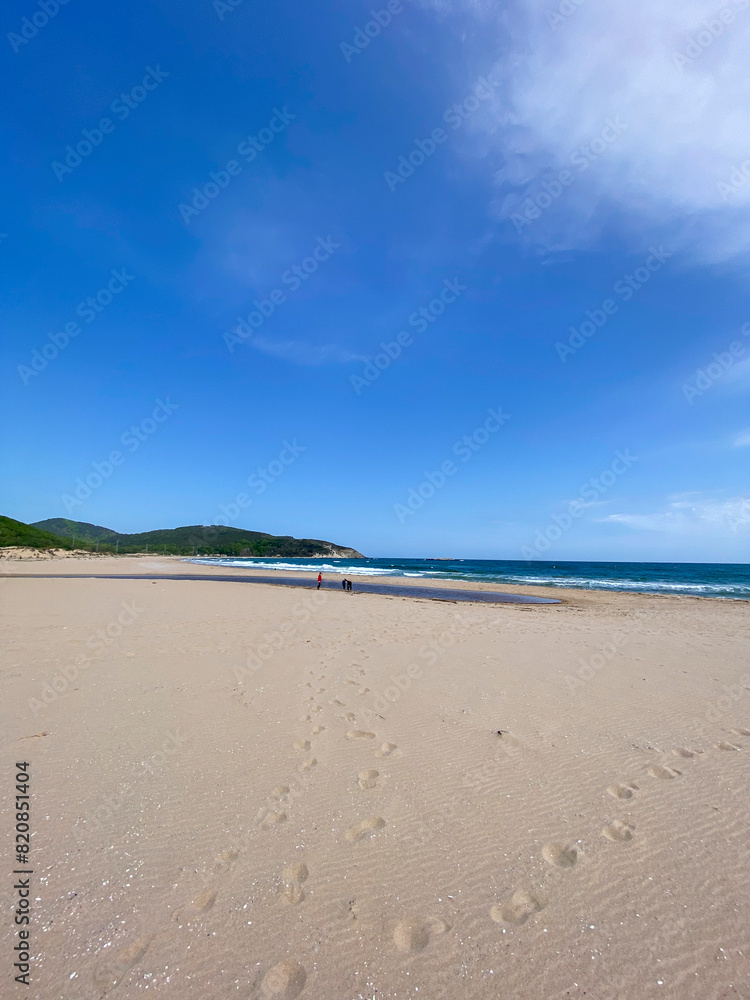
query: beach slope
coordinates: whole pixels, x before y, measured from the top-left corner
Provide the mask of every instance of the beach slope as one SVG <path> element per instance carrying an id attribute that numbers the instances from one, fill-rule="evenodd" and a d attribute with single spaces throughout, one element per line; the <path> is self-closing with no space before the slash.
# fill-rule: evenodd
<path id="1" fill-rule="evenodd" d="M 1 577 L 3 663 L 0 686 L 3 835 L 9 843 L 15 761 L 28 761 L 31 785 L 32 979 L 27 998 L 142 997 L 144 989 L 181 998 L 444 998 L 533 1000 L 568 997 L 698 1000 L 750 996 L 746 906 L 750 893 L 748 766 L 750 759 L 749 602 L 536 588 L 511 589 L 561 600 L 559 604 L 477 604 L 345 592 L 212 581 L 213 567 L 188 567 L 206 579 L 168 580 L 187 564 L 154 558 L 6 563 Z M 0 930 L 8 956 L 17 939 L 11 919 Z M 78 571 L 92 575 L 83 579 L 46 578 Z"/>

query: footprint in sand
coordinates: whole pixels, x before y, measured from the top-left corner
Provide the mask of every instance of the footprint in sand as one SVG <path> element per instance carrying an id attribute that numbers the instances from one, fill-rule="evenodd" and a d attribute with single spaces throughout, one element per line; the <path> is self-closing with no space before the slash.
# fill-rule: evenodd
<path id="1" fill-rule="evenodd" d="M 129 968 L 142 958 L 148 948 L 150 942 L 150 938 L 147 934 L 137 939 L 129 945 L 119 949 L 115 955 L 117 962 Z"/>
<path id="2" fill-rule="evenodd" d="M 517 890 L 511 898 L 502 904 L 493 906 L 490 911 L 490 916 L 496 923 L 522 924 L 531 916 L 542 909 L 542 904 L 535 895 L 523 890 Z"/>
<path id="3" fill-rule="evenodd" d="M 635 826 L 625 821 L 615 820 L 612 824 L 605 826 L 602 831 L 603 835 L 610 840 L 617 842 L 621 842 L 628 841 L 632 839 Z"/>
<path id="4" fill-rule="evenodd" d="M 239 856 L 239 852 L 234 849 L 227 849 L 216 856 L 215 860 L 218 871 L 227 871 Z"/>
<path id="5" fill-rule="evenodd" d="M 385 757 L 389 756 L 395 752 L 398 748 L 396 744 L 386 742 L 382 744 L 378 751 L 376 751 L 376 756 L 381 757 Z"/>
<path id="6" fill-rule="evenodd" d="M 352 723 L 356 721 L 356 715 L 351 712 L 343 714 L 337 716 L 347 722 Z"/>
<path id="7" fill-rule="evenodd" d="M 346 737 L 348 740 L 369 739 L 374 739 L 376 734 L 371 732 L 353 729 L 346 731 Z"/>
<path id="8" fill-rule="evenodd" d="M 300 862 L 289 866 L 284 869 L 282 875 L 283 883 L 281 889 L 282 898 L 285 902 L 293 905 L 297 905 L 305 899 L 305 894 L 301 884 L 308 878 L 308 870 L 305 862 Z"/>
<path id="9" fill-rule="evenodd" d="M 364 770 L 359 772 L 358 779 L 358 784 L 361 789 L 371 789 L 376 787 L 377 781 L 379 774 L 378 770 Z"/>
<path id="10" fill-rule="evenodd" d="M 404 953 L 412 953 L 424 950 L 434 937 L 441 935 L 450 928 L 444 921 L 437 918 L 405 918 L 397 923 L 393 932 L 393 939 L 398 950 Z"/>
<path id="11" fill-rule="evenodd" d="M 361 696 L 367 694 L 371 690 L 367 687 L 362 687 L 358 690 L 357 694 Z"/>
<path id="12" fill-rule="evenodd" d="M 288 882 L 303 882 L 307 880 L 309 873 L 307 866 L 304 862 L 299 862 L 286 867 L 282 873 L 283 879 Z"/>
<path id="13" fill-rule="evenodd" d="M 349 829 L 345 835 L 347 841 L 354 842 L 370 837 L 385 826 L 385 820 L 381 817 L 369 817 L 361 823 Z"/>
<path id="14" fill-rule="evenodd" d="M 311 714 L 310 716 L 309 714 L 302 717 L 301 716 L 299 721 L 303 722 L 307 722 L 311 721 Z"/>
<path id="15" fill-rule="evenodd" d="M 174 920 L 180 924 L 188 924 L 199 920 L 203 915 L 211 910 L 214 905 L 218 894 L 216 890 L 208 890 L 194 898 L 174 915 Z"/>
<path id="16" fill-rule="evenodd" d="M 338 899 L 328 904 L 325 908 L 325 918 L 327 922 L 334 923 L 340 921 L 350 923 L 358 920 L 358 905 L 355 899 Z"/>
<path id="17" fill-rule="evenodd" d="M 313 757 L 307 759 L 300 764 L 298 770 L 303 772 L 308 771 L 317 765 L 317 759 Z"/>
<path id="18" fill-rule="evenodd" d="M 750 736 L 750 730 L 743 728 L 737 727 L 739 728 L 732 728 L 730 731 L 736 735 L 745 736 Z"/>
<path id="19" fill-rule="evenodd" d="M 572 867 L 577 863 L 578 857 L 578 851 L 576 847 L 572 845 L 568 847 L 558 843 L 551 843 L 544 846 L 542 850 L 542 856 L 548 863 L 563 868 L 568 868 Z"/>
<path id="20" fill-rule="evenodd" d="M 742 749 L 739 745 L 726 741 L 721 741 L 714 744 L 714 747 L 717 749 L 727 751 L 736 751 Z"/>
<path id="21" fill-rule="evenodd" d="M 294 749 L 300 751 L 306 751 L 310 749 L 311 745 L 310 740 L 301 740 L 294 743 Z"/>
<path id="22" fill-rule="evenodd" d="M 204 913 L 209 911 L 213 906 L 216 900 L 218 893 L 214 890 L 208 890 L 193 899 L 190 904 L 190 909 L 196 913 Z"/>
<path id="23" fill-rule="evenodd" d="M 295 882 L 291 882 L 283 885 L 281 888 L 281 897 L 284 902 L 293 905 L 297 905 L 304 901 L 305 895 L 302 886 Z"/>
<path id="24" fill-rule="evenodd" d="M 685 759 L 694 758 L 695 754 L 702 751 L 692 751 L 686 748 L 682 747 L 677 747 L 672 750 L 673 755 L 680 757 Z"/>
<path id="25" fill-rule="evenodd" d="M 661 779 L 671 779 L 681 775 L 682 772 L 676 769 L 660 765 L 655 765 L 648 768 L 647 772 L 650 776 Z"/>
<path id="26" fill-rule="evenodd" d="M 94 984 L 102 993 L 106 993 L 120 983 L 129 970 L 146 954 L 151 938 L 145 935 L 138 938 L 130 944 L 118 950 L 114 955 L 108 956 L 99 963 L 93 975 Z"/>
<path id="27" fill-rule="evenodd" d="M 305 970 L 297 961 L 287 960 L 272 967 L 265 975 L 262 982 L 262 989 L 265 997 L 275 997 L 281 1000 L 293 1000 L 302 992 L 307 978 Z"/>
<path id="28" fill-rule="evenodd" d="M 346 707 L 344 703 L 337 699 L 333 699 L 329 701 L 330 706 L 331 705 L 335 705 L 341 707 Z"/>
<path id="29" fill-rule="evenodd" d="M 312 731 L 313 736 L 314 735 L 318 735 L 326 729 L 326 727 L 322 725 L 317 725 L 319 726 L 314 727 Z"/>
<path id="30" fill-rule="evenodd" d="M 279 825 L 287 820 L 287 814 L 282 811 L 273 811 L 266 813 L 261 824 L 264 828 L 268 828 Z"/>
<path id="31" fill-rule="evenodd" d="M 524 744 L 509 732 L 500 730 L 496 734 L 505 746 L 509 746 L 515 748 L 522 748 Z"/>
<path id="32" fill-rule="evenodd" d="M 606 787 L 606 792 L 610 795 L 618 799 L 629 799 L 633 797 L 634 792 L 638 790 L 638 786 L 633 783 L 616 783 Z"/>
<path id="33" fill-rule="evenodd" d="M 289 793 L 290 789 L 289 786 L 281 785 L 275 787 L 272 792 L 273 797 L 279 800 Z"/>

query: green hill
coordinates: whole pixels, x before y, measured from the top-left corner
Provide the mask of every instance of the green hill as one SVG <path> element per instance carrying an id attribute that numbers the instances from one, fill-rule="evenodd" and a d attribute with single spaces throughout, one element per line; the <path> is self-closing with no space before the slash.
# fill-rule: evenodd
<path id="1" fill-rule="evenodd" d="M 85 522 L 79 522 L 64 518 L 54 518 L 32 523 L 32 526 L 59 536 L 74 539 L 78 541 L 89 541 L 93 543 L 117 539 L 118 533 L 110 529 Z"/>
<path id="2" fill-rule="evenodd" d="M 22 546 L 40 549 L 59 548 L 73 549 L 73 544 L 69 538 L 59 536 L 37 527 L 0 515 L 0 547 L 17 546 Z"/>
<path id="3" fill-rule="evenodd" d="M 266 533 L 216 525 L 197 525 L 132 534 L 119 533 L 110 529 L 88 523 L 58 518 L 35 522 L 28 530 L 42 529 L 42 534 L 53 532 L 68 541 L 66 547 L 70 547 L 74 539 L 77 546 L 88 548 L 94 547 L 100 552 L 139 553 L 147 552 L 181 555 L 215 554 L 222 555 L 303 558 L 325 557 L 330 558 L 363 558 L 356 550 L 319 539 L 297 539 L 291 536 L 274 536 Z"/>

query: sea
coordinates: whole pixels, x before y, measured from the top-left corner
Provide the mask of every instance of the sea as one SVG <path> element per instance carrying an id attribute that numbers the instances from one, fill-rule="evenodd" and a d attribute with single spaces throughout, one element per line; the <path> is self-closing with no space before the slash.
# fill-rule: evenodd
<path id="1" fill-rule="evenodd" d="M 532 563 L 521 561 L 457 559 L 288 559 L 225 557 L 187 559 L 192 563 L 251 569 L 331 574 L 336 578 L 354 576 L 387 576 L 532 586 L 687 595 L 723 599 L 750 599 L 750 565 L 745 564 L 536 561 Z"/>

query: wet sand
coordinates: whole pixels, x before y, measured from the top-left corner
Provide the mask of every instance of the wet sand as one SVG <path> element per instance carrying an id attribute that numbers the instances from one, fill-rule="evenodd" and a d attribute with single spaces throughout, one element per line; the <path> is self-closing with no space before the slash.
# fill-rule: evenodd
<path id="1" fill-rule="evenodd" d="M 357 577 L 357 585 L 347 594 L 376 594 L 406 598 L 439 600 L 457 602 L 539 604 L 559 603 L 559 599 L 555 599 L 526 595 L 521 595 L 485 590 L 438 588 L 406 584 L 400 585 L 366 582 Z M 101 579 L 162 579 L 192 581 L 210 580 L 238 583 L 253 583 L 274 586 L 299 587 L 307 590 L 317 589 L 314 582 L 296 577 L 248 575 L 240 571 L 233 575 L 214 573 L 210 575 L 181 573 L 160 574 L 156 577 L 145 574 L 106 574 L 93 572 L 89 574 L 35 574 L 36 578 L 57 579 L 82 579 L 95 577 Z M 323 580 L 320 589 L 344 592 L 339 583 Z M 9 573 L 2 574 L 7 577 L 23 578 L 26 574 Z"/>

